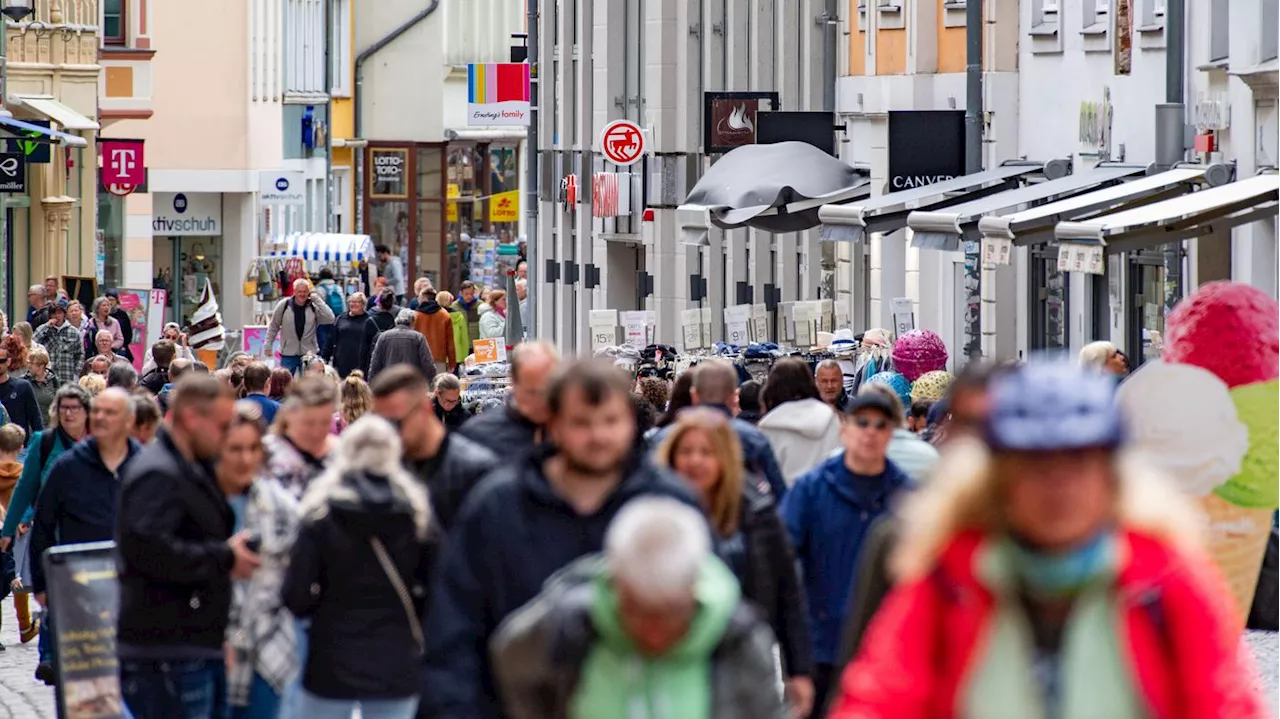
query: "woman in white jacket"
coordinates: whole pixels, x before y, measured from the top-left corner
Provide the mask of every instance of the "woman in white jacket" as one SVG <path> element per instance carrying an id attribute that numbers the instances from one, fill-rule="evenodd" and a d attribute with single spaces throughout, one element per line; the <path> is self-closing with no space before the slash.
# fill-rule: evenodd
<path id="1" fill-rule="evenodd" d="M 506 309 L 507 304 L 505 291 L 499 290 L 494 290 L 490 293 L 488 303 L 490 310 L 482 313 L 479 320 L 479 327 L 481 339 L 497 338 L 501 339 L 505 337 Z"/>
<path id="2" fill-rule="evenodd" d="M 806 362 L 796 357 L 778 361 L 772 368 L 760 393 L 760 400 L 765 413 L 757 426 L 768 439 L 788 486 L 792 485 L 796 478 L 827 458 L 830 453 L 841 446 L 840 420 L 833 409 L 821 399 L 814 379 Z"/>

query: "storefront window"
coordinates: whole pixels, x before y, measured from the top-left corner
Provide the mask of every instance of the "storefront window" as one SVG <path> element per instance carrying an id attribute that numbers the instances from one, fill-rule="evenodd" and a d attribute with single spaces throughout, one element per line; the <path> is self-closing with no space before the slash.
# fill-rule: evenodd
<path id="1" fill-rule="evenodd" d="M 409 251 L 409 203 L 401 201 L 371 203 L 367 220 L 369 226 L 368 231 L 376 245 L 386 245 L 396 257 L 400 257 L 402 265 L 407 271 Z"/>
<path id="2" fill-rule="evenodd" d="M 1129 348 L 1140 348 L 1139 363 L 1159 358 L 1163 349 L 1166 318 L 1183 294 L 1182 250 L 1179 242 L 1170 244 L 1130 254 L 1130 305 L 1129 309 L 1130 325 Z"/>
<path id="3" fill-rule="evenodd" d="M 417 250 L 417 277 L 425 276 L 431 279 L 433 284 L 438 290 L 448 289 L 456 294 L 457 284 L 442 283 L 443 263 L 441 231 L 442 225 L 442 203 L 436 202 L 418 202 L 417 233 L 418 237 Z"/>
<path id="4" fill-rule="evenodd" d="M 491 147 L 490 152 L 490 176 L 491 190 L 493 194 L 519 189 L 517 149 L 513 147 Z"/>
<path id="5" fill-rule="evenodd" d="M 1032 306 L 1030 334 L 1029 338 L 1031 349 L 1061 352 L 1068 347 L 1067 327 L 1068 317 L 1068 275 L 1058 269 L 1056 247 L 1044 247 L 1032 252 L 1030 260 L 1031 266 L 1030 271 Z"/>
<path id="6" fill-rule="evenodd" d="M 418 180 L 417 197 L 424 201 L 443 197 L 441 152 L 440 148 L 419 148 L 417 152 L 416 171 Z"/>
<path id="7" fill-rule="evenodd" d="M 98 197 L 98 231 L 101 235 L 101 246 L 99 250 L 102 261 L 102 281 L 106 287 L 123 287 L 123 266 L 125 198 L 116 196 L 106 192 L 99 192 Z"/>

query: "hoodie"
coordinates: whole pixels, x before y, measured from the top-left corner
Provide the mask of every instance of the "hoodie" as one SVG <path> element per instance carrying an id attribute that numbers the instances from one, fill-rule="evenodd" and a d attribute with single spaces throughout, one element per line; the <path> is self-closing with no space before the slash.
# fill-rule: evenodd
<path id="1" fill-rule="evenodd" d="M 114 472 L 105 465 L 99 452 L 97 438 L 91 436 L 75 445 L 56 460 L 37 499 L 29 551 L 33 591 L 37 593 L 45 591 L 43 564 L 39 559 L 44 551 L 54 546 L 112 540 L 114 532 L 121 485 L 120 476 L 142 447 L 134 439 L 128 439 L 126 456 Z"/>
<path id="2" fill-rule="evenodd" d="M 814 466 L 834 450 L 841 447 L 840 421 L 830 406 L 818 399 L 805 399 L 786 402 L 772 409 L 761 418 L 756 426 L 767 438 L 788 485 L 794 484 L 796 478 Z"/>
<path id="3" fill-rule="evenodd" d="M 423 335 L 435 361 L 443 363 L 447 369 L 457 365 L 457 353 L 454 344 L 453 324 L 447 312 L 434 299 L 420 304 L 414 314 L 414 329 Z"/>
<path id="4" fill-rule="evenodd" d="M 641 656 L 620 623 L 618 600 L 604 564 L 598 557 L 585 557 L 551 579 L 541 595 L 503 624 L 491 648 L 497 677 L 510 719 L 624 719 L 635 716 L 674 716 L 704 719 L 755 717 L 777 719 L 787 716 L 779 692 L 772 654 L 773 635 L 748 603 L 742 601 L 734 575 L 713 555 L 703 564 L 694 589 L 698 607 L 684 637 L 663 656 Z"/>
<path id="5" fill-rule="evenodd" d="M 9 507 L 13 492 L 22 473 L 23 467 L 22 463 L 15 461 L 10 461 L 6 462 L 0 462 L 0 505 L 6 509 Z"/>

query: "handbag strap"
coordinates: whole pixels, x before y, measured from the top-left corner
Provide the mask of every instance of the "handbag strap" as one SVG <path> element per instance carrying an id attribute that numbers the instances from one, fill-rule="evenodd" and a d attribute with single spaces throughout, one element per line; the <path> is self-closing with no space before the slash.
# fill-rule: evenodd
<path id="1" fill-rule="evenodd" d="M 372 536 L 370 543 L 377 559 L 387 577 L 393 586 L 403 607 L 410 626 L 411 631 L 420 654 L 425 653 L 425 642 L 422 627 L 418 617 L 414 610 L 410 594 L 398 571 L 392 562 L 380 538 Z"/>

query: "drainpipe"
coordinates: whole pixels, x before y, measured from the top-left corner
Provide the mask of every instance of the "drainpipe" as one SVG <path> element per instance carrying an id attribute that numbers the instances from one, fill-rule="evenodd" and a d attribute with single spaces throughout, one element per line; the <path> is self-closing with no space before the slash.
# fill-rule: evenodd
<path id="1" fill-rule="evenodd" d="M 539 120 L 539 0 L 527 0 L 526 57 L 530 72 L 530 122 L 527 133 L 526 148 L 526 187 L 523 201 L 526 218 L 526 260 L 528 273 L 527 294 L 529 317 L 524 318 L 526 333 L 530 339 L 539 338 L 538 329 L 539 259 L 539 175 L 540 156 L 538 124 Z"/>
<path id="2" fill-rule="evenodd" d="M 1186 142 L 1184 98 L 1186 44 L 1185 39 L 1185 0 L 1166 0 L 1166 101 L 1156 105 L 1156 164 L 1158 169 L 1166 170 L 1184 159 Z"/>
<path id="3" fill-rule="evenodd" d="M 441 0 L 432 0 L 427 7 L 358 54 L 354 62 L 354 72 L 355 76 L 353 92 L 354 116 L 354 131 L 355 139 L 363 139 L 362 130 L 362 106 L 363 66 L 371 57 L 433 14 L 439 7 Z M 363 232 L 364 199 L 363 172 L 364 166 L 362 150 L 356 166 L 357 174 L 355 180 L 359 189 L 357 207 L 356 227 Z"/>
<path id="4" fill-rule="evenodd" d="M 965 134 L 966 138 L 965 167 L 966 174 L 981 172 L 983 168 L 983 123 L 984 109 L 983 86 L 983 26 L 984 4 L 981 0 L 969 0 L 966 4 L 966 79 Z M 994 357 L 996 269 L 982 262 L 980 249 L 975 259 L 979 266 L 978 283 L 979 313 L 972 329 L 973 339 L 966 331 L 964 353 L 966 359 L 977 359 L 974 355 Z"/>
<path id="5" fill-rule="evenodd" d="M 333 116 L 332 76 L 333 30 L 333 14 L 332 2 L 324 2 L 324 54 L 323 90 L 328 99 L 326 106 L 325 163 L 325 207 L 324 232 L 334 232 L 333 223 L 333 159 L 331 131 Z"/>

